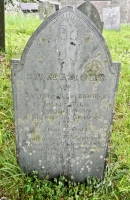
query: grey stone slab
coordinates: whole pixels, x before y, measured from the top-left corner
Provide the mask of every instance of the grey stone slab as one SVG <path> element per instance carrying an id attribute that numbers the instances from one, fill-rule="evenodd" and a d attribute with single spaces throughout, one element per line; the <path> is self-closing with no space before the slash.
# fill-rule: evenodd
<path id="1" fill-rule="evenodd" d="M 0 50 L 5 50 L 5 20 L 4 5 L 4 0 L 0 0 Z"/>
<path id="2" fill-rule="evenodd" d="M 39 16 L 42 21 L 44 20 L 54 13 L 55 13 L 56 9 L 55 4 L 50 3 L 47 1 L 40 1 L 39 4 Z"/>
<path id="3" fill-rule="evenodd" d="M 84 182 L 87 177 L 94 176 L 102 179 L 104 175 L 108 144 L 112 122 L 114 105 L 119 75 L 119 63 L 112 63 L 109 51 L 105 42 L 101 34 L 93 24 L 83 13 L 69 6 L 58 11 L 43 22 L 29 40 L 23 52 L 21 60 L 11 60 L 12 82 L 15 117 L 15 125 L 17 153 L 18 163 L 25 173 L 30 173 L 34 170 L 38 170 L 40 178 L 44 178 L 48 174 L 50 179 L 62 175 L 68 176 L 73 176 L 75 181 Z"/>
<path id="4" fill-rule="evenodd" d="M 100 16 L 95 6 L 90 2 L 89 1 L 89 0 L 79 6 L 77 9 L 78 9 L 88 17 L 95 25 L 100 31 L 101 33 L 103 29 L 103 23 L 101 21 Z"/>
<path id="5" fill-rule="evenodd" d="M 84 3 L 84 0 L 61 0 L 61 7 L 69 6 L 73 6 L 77 8 L 77 7 L 83 3 Z"/>
<path id="6" fill-rule="evenodd" d="M 104 29 L 111 30 L 120 30 L 120 8 L 118 7 L 114 7 L 112 8 L 104 8 L 103 11 L 103 15 Z"/>
<path id="7" fill-rule="evenodd" d="M 35 3 L 20 3 L 20 7 L 22 11 L 38 11 L 38 5 Z"/>

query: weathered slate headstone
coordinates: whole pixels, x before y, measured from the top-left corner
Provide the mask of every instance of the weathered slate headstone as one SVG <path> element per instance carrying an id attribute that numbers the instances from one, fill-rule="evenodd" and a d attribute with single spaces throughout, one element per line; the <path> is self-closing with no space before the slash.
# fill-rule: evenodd
<path id="1" fill-rule="evenodd" d="M 88 17 L 96 26 L 100 31 L 101 33 L 103 29 L 103 23 L 101 21 L 100 16 L 95 6 L 90 2 L 89 1 L 89 0 L 79 6 L 77 9 L 78 9 Z"/>
<path id="2" fill-rule="evenodd" d="M 0 50 L 5 50 L 5 21 L 4 6 L 4 0 L 0 0 Z"/>
<path id="3" fill-rule="evenodd" d="M 44 178 L 47 174 L 51 178 L 57 177 L 62 174 L 68 176 L 73 175 L 75 181 L 85 182 L 86 177 L 94 176 L 102 179 L 104 175 L 105 163 L 109 138 L 113 115 L 113 110 L 119 74 L 119 63 L 112 63 L 109 51 L 103 38 L 99 31 L 87 17 L 83 13 L 78 10 L 68 6 L 58 11 L 42 23 L 29 40 L 24 50 L 21 60 L 11 60 L 12 76 L 12 82 L 14 103 L 15 119 L 15 126 L 17 141 L 17 150 L 18 162 L 20 166 L 27 174 L 34 170 L 38 170 L 40 178 Z"/>
<path id="4" fill-rule="evenodd" d="M 118 7 L 115 7 L 111 8 L 104 8 L 103 11 L 103 15 L 104 29 L 115 30 L 119 30 L 120 28 L 120 8 Z"/>
<path id="5" fill-rule="evenodd" d="M 39 14 L 40 18 L 42 21 L 49 17 L 51 14 L 55 13 L 56 10 L 55 5 L 55 4 L 50 3 L 47 1 L 39 1 Z"/>

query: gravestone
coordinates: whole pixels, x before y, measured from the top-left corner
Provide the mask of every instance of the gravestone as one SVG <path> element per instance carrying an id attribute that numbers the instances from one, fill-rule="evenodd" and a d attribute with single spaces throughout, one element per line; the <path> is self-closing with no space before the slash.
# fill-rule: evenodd
<path id="1" fill-rule="evenodd" d="M 84 182 L 87 177 L 94 176 L 103 179 L 104 175 L 108 144 L 112 122 L 113 114 L 113 110 L 119 75 L 119 63 L 112 63 L 109 51 L 105 42 L 101 34 L 89 19 L 80 11 L 69 6 L 67 6 L 52 15 L 42 23 L 29 40 L 23 52 L 21 60 L 11 60 L 13 94 L 15 117 L 15 129 L 17 141 L 17 156 L 19 165 L 25 173 L 30 173 L 34 170 L 38 170 L 40 179 L 48 175 L 50 179 L 63 175 L 67 177 L 73 176 L 75 181 Z"/>
<path id="2" fill-rule="evenodd" d="M 77 7 L 83 3 L 84 3 L 84 0 L 61 0 L 61 7 L 69 6 L 73 6 L 77 8 Z"/>
<path id="3" fill-rule="evenodd" d="M 104 8 L 103 11 L 103 15 L 104 29 L 115 30 L 120 30 L 120 8 L 118 7 L 114 7 L 112 8 Z"/>
<path id="4" fill-rule="evenodd" d="M 0 0 L 0 50 L 5 50 L 5 22 L 4 7 L 4 0 Z"/>
<path id="5" fill-rule="evenodd" d="M 96 26 L 100 31 L 101 33 L 103 29 L 103 23 L 101 21 L 100 16 L 96 8 L 91 2 L 87 1 L 86 2 L 80 5 L 77 9 L 78 9 L 88 17 Z"/>
<path id="6" fill-rule="evenodd" d="M 32 12 L 37 12 L 38 11 L 38 7 L 36 3 L 20 3 L 20 9 L 24 12 L 29 12 L 27 11 Z"/>
<path id="7" fill-rule="evenodd" d="M 39 16 L 42 21 L 44 20 L 52 14 L 55 13 L 56 9 L 55 4 L 50 3 L 47 1 L 39 1 Z"/>

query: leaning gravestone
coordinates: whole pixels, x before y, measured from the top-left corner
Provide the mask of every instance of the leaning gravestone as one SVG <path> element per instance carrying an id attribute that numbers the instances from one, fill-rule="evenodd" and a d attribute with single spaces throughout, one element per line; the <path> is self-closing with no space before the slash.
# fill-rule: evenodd
<path id="1" fill-rule="evenodd" d="M 4 6 L 4 0 L 0 0 L 0 50 L 5 50 L 5 21 Z"/>
<path id="2" fill-rule="evenodd" d="M 55 4 L 50 3 L 47 1 L 39 1 L 39 16 L 42 21 L 44 20 L 52 14 L 55 13 L 56 10 L 55 5 Z"/>
<path id="3" fill-rule="evenodd" d="M 103 29 L 103 23 L 101 21 L 100 16 L 95 6 L 90 2 L 89 1 L 89 0 L 79 6 L 77 9 L 78 9 L 88 17 L 96 26 L 100 31 L 101 33 Z"/>
<path id="4" fill-rule="evenodd" d="M 103 15 L 104 29 L 115 30 L 120 30 L 120 8 L 118 7 L 115 7 L 111 8 L 103 8 Z"/>
<path id="5" fill-rule="evenodd" d="M 11 60 L 12 74 L 12 82 L 14 103 L 15 119 L 15 126 L 17 141 L 17 152 L 18 162 L 20 166 L 26 173 L 30 173 L 34 170 L 38 170 L 40 179 L 48 175 L 50 179 L 62 175 L 68 176 L 73 175 L 75 181 L 84 182 L 87 177 L 94 176 L 103 179 L 105 167 L 105 162 L 113 115 L 113 110 L 119 74 L 119 63 L 112 63 L 109 51 L 103 38 L 99 31 L 87 17 L 78 10 L 68 6 L 58 11 L 42 23 L 29 40 L 24 50 L 21 60 Z"/>

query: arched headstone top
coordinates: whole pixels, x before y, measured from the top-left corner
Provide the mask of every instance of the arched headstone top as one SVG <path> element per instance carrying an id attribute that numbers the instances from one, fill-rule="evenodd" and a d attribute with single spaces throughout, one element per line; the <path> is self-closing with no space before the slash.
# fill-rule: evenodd
<path id="1" fill-rule="evenodd" d="M 101 33 L 103 29 L 103 22 L 101 22 L 101 19 L 97 9 L 96 8 L 89 0 L 79 6 L 77 9 L 78 9 L 86 15 L 95 25 L 100 31 Z"/>
<path id="2" fill-rule="evenodd" d="M 107 61 L 108 59 L 109 66 L 111 66 L 111 57 L 108 48 L 104 39 L 100 32 L 93 24 L 89 18 L 83 14 L 78 10 L 70 6 L 67 6 L 58 11 L 52 15 L 41 24 L 31 37 L 26 46 L 23 53 L 21 61 L 23 65 L 24 61 L 25 62 L 28 52 L 31 51 L 34 56 L 36 56 L 36 52 L 40 46 L 44 45 L 44 48 L 47 43 L 49 47 L 50 45 L 50 50 L 55 47 L 55 49 L 57 49 L 56 44 L 57 39 L 58 41 L 58 30 L 63 27 L 69 29 L 69 26 L 73 26 L 73 29 L 75 26 L 75 32 L 77 28 L 77 30 L 79 38 L 75 38 L 74 40 L 76 40 L 81 44 L 77 44 L 81 46 L 82 46 L 83 43 L 83 47 L 85 43 L 83 40 L 84 37 L 86 37 L 86 46 L 88 49 L 88 46 L 93 46 L 92 52 L 94 53 L 96 48 L 103 48 L 106 55 Z M 33 46 L 34 42 L 36 44 Z M 51 43 L 52 41 L 53 39 L 53 43 Z M 95 45 L 95 50 L 94 48 Z M 54 43 L 55 40 L 55 44 Z"/>

